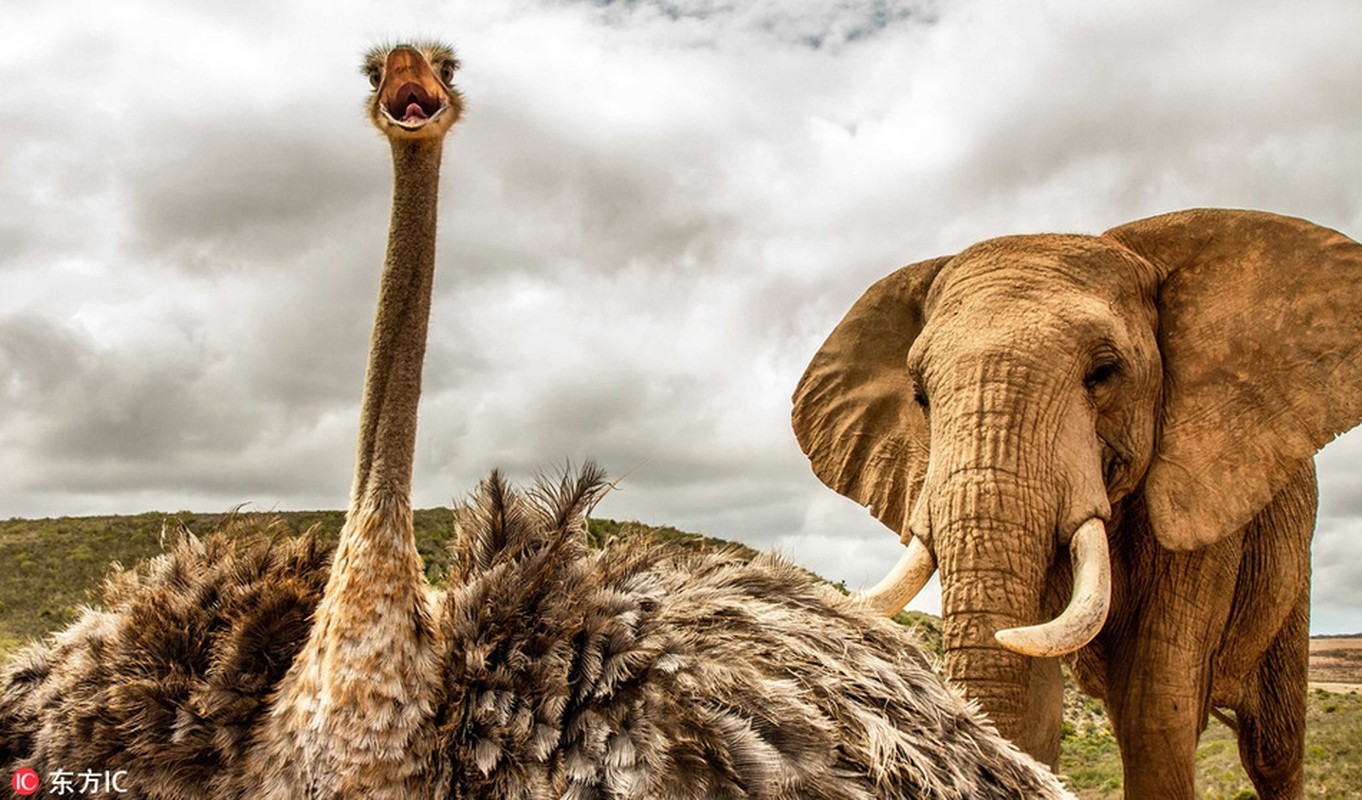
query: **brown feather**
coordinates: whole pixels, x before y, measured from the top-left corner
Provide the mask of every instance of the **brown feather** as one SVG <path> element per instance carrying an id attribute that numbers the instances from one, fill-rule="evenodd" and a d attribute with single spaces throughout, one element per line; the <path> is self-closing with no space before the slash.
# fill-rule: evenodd
<path id="1" fill-rule="evenodd" d="M 607 488 L 599 470 L 589 469 L 520 493 L 494 473 L 459 515 L 449 585 L 438 612 L 444 681 L 431 722 L 437 757 L 425 781 L 431 798 L 692 798 L 1065 797 L 1055 778 L 999 737 L 979 714 L 935 674 L 911 634 L 887 621 L 872 618 L 792 564 L 771 555 L 747 562 L 734 552 L 693 553 L 632 539 L 592 552 L 581 534 L 585 514 Z M 74 626 L 12 660 L 0 678 L 0 763 L 11 768 L 128 770 L 129 798 L 252 797 L 246 754 L 267 719 L 273 692 L 301 647 L 328 573 L 329 552 L 309 536 L 294 540 L 231 531 L 197 540 L 186 536 L 168 553 L 110 578 L 102 610 L 89 610 Z"/>

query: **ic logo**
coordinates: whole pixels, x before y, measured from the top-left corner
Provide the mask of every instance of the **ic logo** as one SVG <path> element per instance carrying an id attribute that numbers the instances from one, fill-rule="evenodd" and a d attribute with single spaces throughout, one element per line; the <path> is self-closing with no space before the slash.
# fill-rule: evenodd
<path id="1" fill-rule="evenodd" d="M 35 770 L 28 768 L 22 768 L 13 773 L 11 782 L 13 790 L 20 796 L 29 796 L 34 794 L 38 791 L 40 784 L 39 774 Z"/>

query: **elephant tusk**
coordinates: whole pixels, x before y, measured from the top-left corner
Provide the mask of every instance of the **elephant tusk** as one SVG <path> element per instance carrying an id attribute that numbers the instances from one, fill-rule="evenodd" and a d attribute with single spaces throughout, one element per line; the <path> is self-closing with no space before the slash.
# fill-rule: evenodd
<path id="1" fill-rule="evenodd" d="M 1034 657 L 1054 657 L 1072 652 L 1087 644 L 1103 627 L 1109 610 L 1111 589 L 1110 560 L 1104 526 L 1100 519 L 1094 517 L 1082 525 L 1075 534 L 1070 544 L 1074 578 L 1073 596 L 1065 610 L 1052 621 L 1037 625 L 1000 630 L 994 635 L 998 642 L 1008 650 Z"/>
<path id="2" fill-rule="evenodd" d="M 914 598 L 930 579 L 936 568 L 936 561 L 929 549 L 914 536 L 905 551 L 888 575 L 867 591 L 856 594 L 855 598 L 878 614 L 891 617 L 897 613 Z"/>

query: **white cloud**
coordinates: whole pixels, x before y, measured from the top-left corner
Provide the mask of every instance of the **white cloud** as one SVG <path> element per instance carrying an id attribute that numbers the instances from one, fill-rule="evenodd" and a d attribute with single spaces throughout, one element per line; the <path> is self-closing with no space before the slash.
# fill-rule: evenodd
<path id="1" fill-rule="evenodd" d="M 1006 233 L 1054 229 L 1094 232 L 1146 214 L 1200 204 L 1272 208 L 1362 235 L 1362 53 L 1354 46 L 1362 12 L 1353 2 L 1317 2 L 1308 14 L 1278 3 L 1241 3 L 1230 16 L 1215 3 L 808 2 L 428 3 L 246 2 L 221 10 L 144 0 L 120 4 L 18 4 L 0 32 L 0 208 L 0 390 L 0 514 L 34 515 L 186 508 L 341 506 L 348 490 L 354 420 L 386 226 L 387 150 L 362 119 L 358 55 L 374 41 L 413 33 L 451 38 L 461 53 L 469 114 L 449 141 L 441 216 L 440 260 L 418 454 L 417 503 L 432 505 L 463 495 L 493 465 L 524 475 L 570 458 L 598 457 L 613 473 L 635 470 L 600 510 L 781 548 L 829 577 L 862 585 L 894 557 L 895 537 L 812 479 L 787 427 L 789 395 L 809 355 L 861 290 L 894 267 Z M 1322 516 L 1315 557 L 1362 563 L 1362 541 L 1349 526 L 1362 515 L 1362 447 L 1351 435 L 1321 458 Z M 1352 577 L 1321 565 L 1316 581 L 1316 625 L 1362 628 L 1362 603 L 1341 585 Z"/>

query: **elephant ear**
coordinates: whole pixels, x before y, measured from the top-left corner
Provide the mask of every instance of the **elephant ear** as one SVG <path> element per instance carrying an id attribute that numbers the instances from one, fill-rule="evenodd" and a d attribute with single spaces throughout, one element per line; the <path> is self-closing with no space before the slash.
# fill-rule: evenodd
<path id="1" fill-rule="evenodd" d="M 923 327 L 925 297 L 936 274 L 951 257 L 943 257 L 903 267 L 871 286 L 848 312 L 810 362 L 794 393 L 792 424 L 801 449 L 809 458 L 814 472 L 827 486 L 868 508 L 873 516 L 897 533 L 903 534 L 915 493 L 920 489 L 928 458 L 928 432 L 924 416 L 914 400 L 914 389 L 906 368 L 907 352 Z"/>
<path id="2" fill-rule="evenodd" d="M 1135 222 L 1104 233 L 1153 264 L 1158 272 L 1159 341 L 1164 369 L 1163 417 L 1158 446 L 1144 482 L 1149 518 L 1162 545 L 1184 551 L 1209 544 L 1245 526 L 1321 446 L 1362 421 L 1362 246 L 1335 231 L 1298 219 L 1251 211 L 1189 210 Z"/>

